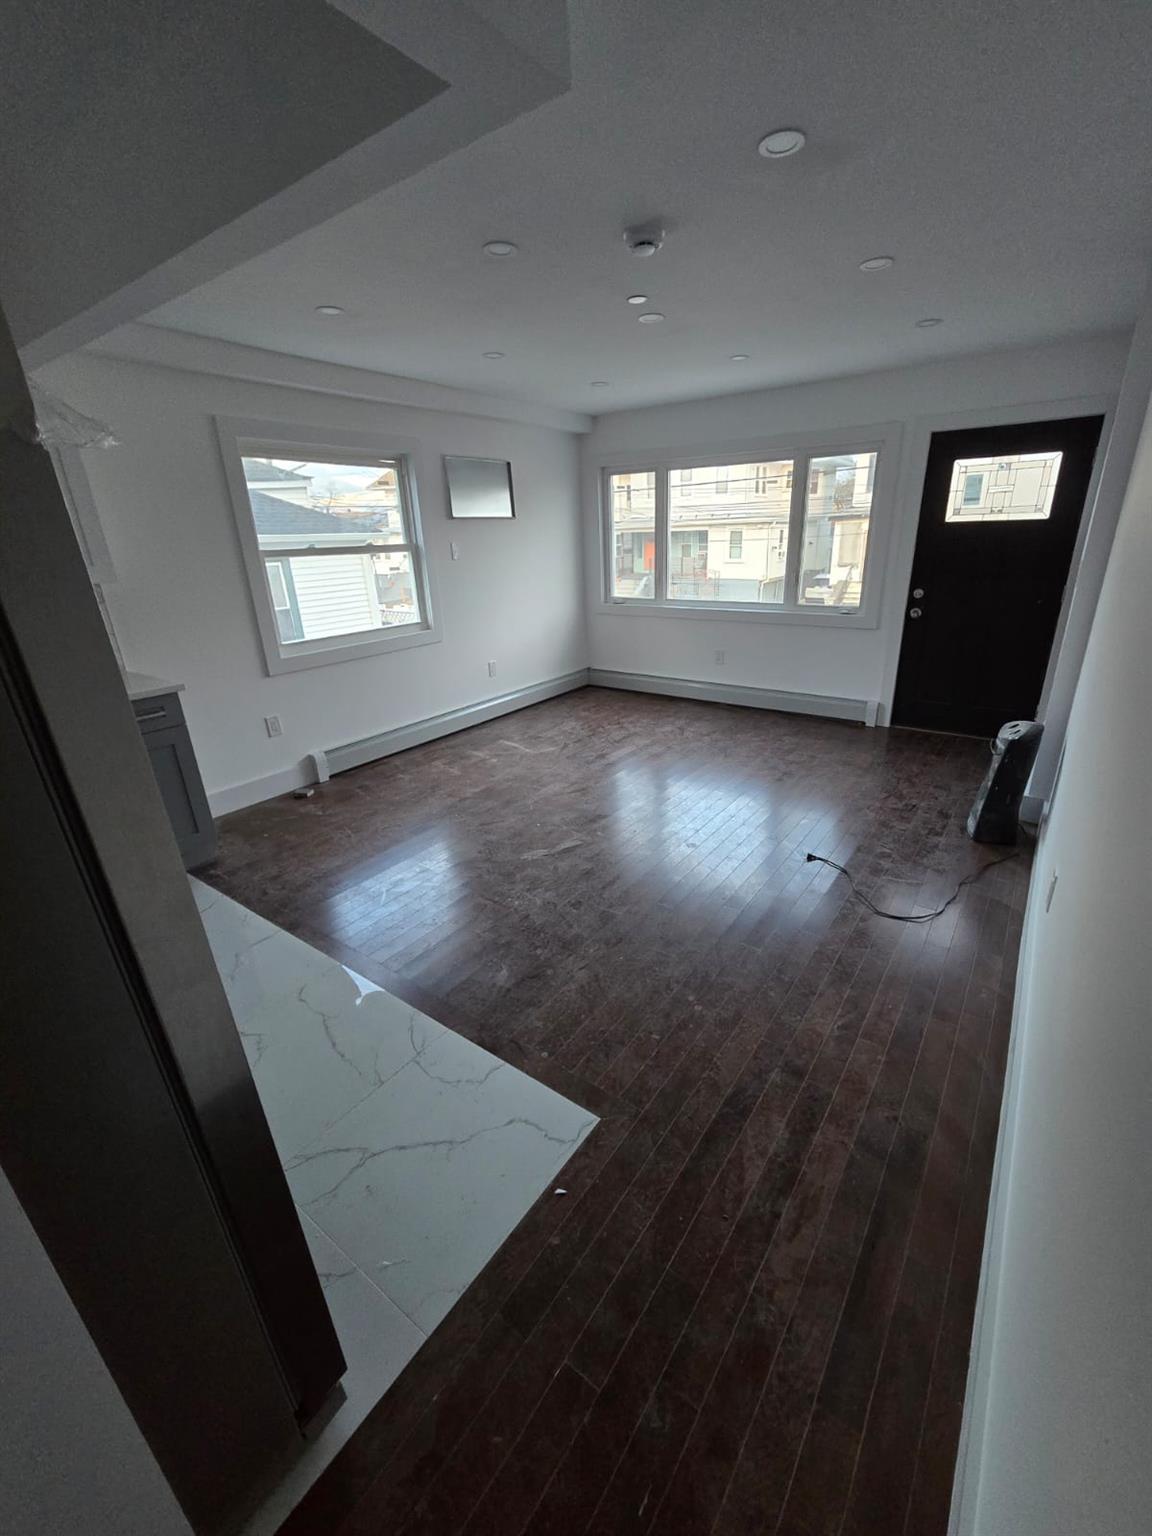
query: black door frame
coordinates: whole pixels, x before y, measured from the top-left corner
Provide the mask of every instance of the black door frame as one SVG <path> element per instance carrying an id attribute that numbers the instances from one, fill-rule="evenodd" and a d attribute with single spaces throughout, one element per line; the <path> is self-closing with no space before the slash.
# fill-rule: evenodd
<path id="1" fill-rule="evenodd" d="M 943 419 L 931 424 L 925 447 L 911 566 L 902 597 L 901 637 L 894 664 L 889 724 L 898 727 L 987 736 L 996 728 L 986 722 L 970 727 L 908 717 L 917 713 L 907 646 L 922 641 L 913 614 L 919 605 L 915 590 L 929 586 L 925 557 L 933 534 L 927 518 L 944 507 L 947 496 L 953 449 L 961 450 L 963 440 L 974 437 L 989 439 L 993 457 L 1000 439 L 1005 455 L 1026 451 L 1030 434 L 1040 447 L 1051 432 L 1072 429 L 1072 437 L 1089 440 L 1088 452 L 1081 449 L 1073 483 L 1071 504 L 1065 503 L 1062 515 L 1067 527 L 1061 589 L 1051 620 L 1052 626 L 1032 713 L 1038 713 L 1048 688 L 1059 649 L 1067 608 L 1091 520 L 1091 506 L 1098 473 L 1100 450 L 1107 440 L 1109 402 L 1095 398 L 1062 402 L 1064 409 L 1051 414 L 1029 411 L 1012 412 L 1009 420 L 979 421 L 972 412 L 966 425 Z M 1011 539 L 1014 529 L 1002 524 L 1002 531 Z M 1061 489 L 1058 485 L 1054 512 L 1060 504 Z M 1020 527 L 1036 526 L 1025 521 Z"/>

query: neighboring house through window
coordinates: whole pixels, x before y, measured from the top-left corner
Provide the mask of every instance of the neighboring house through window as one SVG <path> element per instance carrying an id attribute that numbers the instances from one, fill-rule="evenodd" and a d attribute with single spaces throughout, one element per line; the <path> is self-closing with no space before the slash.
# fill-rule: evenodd
<path id="1" fill-rule="evenodd" d="M 267 561 L 265 567 L 273 607 L 276 617 L 281 641 L 296 641 L 304 638 L 303 627 L 290 570 L 283 561 Z"/>
<path id="2" fill-rule="evenodd" d="M 750 462 L 684 466 L 666 463 L 643 469 L 610 470 L 605 473 L 606 535 L 613 553 L 606 593 L 610 601 L 635 602 L 644 608 L 701 606 L 801 613 L 822 609 L 855 617 L 864 607 L 865 575 L 879 444 L 833 452 L 808 450 Z M 632 557 L 638 547 L 645 551 L 642 577 Z"/>
<path id="3" fill-rule="evenodd" d="M 343 433 L 333 445 L 310 443 L 304 435 L 278 439 L 244 431 L 248 423 L 217 422 L 269 672 L 282 672 L 434 640 L 410 462 L 404 453 L 378 457 L 366 443 L 360 451 L 343 447 Z"/>

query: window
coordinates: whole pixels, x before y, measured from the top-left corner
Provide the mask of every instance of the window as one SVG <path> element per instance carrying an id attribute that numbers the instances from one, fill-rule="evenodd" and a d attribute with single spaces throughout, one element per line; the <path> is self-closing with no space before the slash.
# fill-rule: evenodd
<path id="1" fill-rule="evenodd" d="M 644 607 L 715 608 L 799 614 L 825 609 L 840 615 L 859 615 L 863 606 L 878 447 L 803 454 L 751 462 L 691 466 L 690 474 L 680 465 L 606 473 L 605 486 L 612 550 L 607 588 L 610 601 L 627 603 L 642 598 Z"/>
<path id="2" fill-rule="evenodd" d="M 822 606 L 840 609 L 859 609 L 861 600 L 870 521 L 876 456 L 875 452 L 834 454 L 812 459 L 805 503 L 798 600 L 802 606 Z"/>
<path id="3" fill-rule="evenodd" d="M 945 515 L 946 523 L 1042 520 L 1050 517 L 1062 456 L 1062 452 L 1041 452 L 1011 456 L 1006 459 L 958 460 L 954 462 Z"/>
<path id="4" fill-rule="evenodd" d="M 760 463 L 755 466 L 754 479 L 754 491 L 757 496 L 767 496 L 778 481 L 784 492 L 790 492 L 792 483 L 792 464 L 786 461 L 783 473 L 778 473 L 775 465 L 767 463 Z"/>
<path id="5" fill-rule="evenodd" d="M 668 488 L 668 522 L 671 547 L 668 576 L 668 598 L 675 601 L 758 604 L 778 604 L 783 600 L 791 497 L 791 461 L 708 466 L 695 468 L 690 501 L 677 480 Z M 739 560 L 744 568 L 739 574 L 724 570 L 725 561 Z M 681 554 L 690 538 L 694 557 L 687 563 Z"/>
<path id="6" fill-rule="evenodd" d="M 219 428 L 268 669 L 278 673 L 436 639 L 432 631 L 410 467 L 407 456 L 320 446 L 303 440 L 248 435 L 221 421 Z"/>
<path id="7" fill-rule="evenodd" d="M 985 476 L 978 473 L 969 473 L 964 476 L 962 504 L 965 507 L 978 506 L 982 500 Z"/>
<path id="8" fill-rule="evenodd" d="M 265 567 L 272 604 L 277 622 L 279 636 L 282 641 L 297 641 L 305 638 L 299 612 L 299 608 L 290 571 L 282 561 L 267 561 Z"/>
<path id="9" fill-rule="evenodd" d="M 640 471 L 613 475 L 609 479 L 610 514 L 613 544 L 611 595 L 618 598 L 636 599 L 655 598 L 655 471 Z"/>
<path id="10" fill-rule="evenodd" d="M 669 581 L 670 591 L 691 593 L 699 582 L 706 579 L 708 560 L 708 533 L 704 530 L 672 531 L 671 540 Z"/>

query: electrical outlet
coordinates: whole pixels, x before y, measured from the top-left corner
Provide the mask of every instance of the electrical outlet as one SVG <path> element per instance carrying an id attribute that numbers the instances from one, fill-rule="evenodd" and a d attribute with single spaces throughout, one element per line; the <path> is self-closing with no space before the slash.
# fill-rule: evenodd
<path id="1" fill-rule="evenodd" d="M 282 736 L 282 724 L 279 716 L 275 715 L 271 715 L 264 718 L 264 722 L 267 734 L 269 738 L 276 738 Z"/>
<path id="2" fill-rule="evenodd" d="M 726 660 L 726 653 L 724 649 L 717 649 L 714 654 L 715 664 L 721 666 L 725 664 Z"/>
<path id="3" fill-rule="evenodd" d="M 453 541 L 450 544 L 450 556 L 452 561 L 457 561 L 459 557 L 459 547 L 457 542 Z"/>
<path id="4" fill-rule="evenodd" d="M 496 677 L 496 669 L 497 665 L 495 660 L 490 660 L 487 664 L 488 677 Z"/>
<path id="5" fill-rule="evenodd" d="M 1050 879 L 1045 900 L 1045 912 L 1050 911 L 1052 903 L 1056 890 L 1058 879 L 1058 874 L 1053 872 Z"/>

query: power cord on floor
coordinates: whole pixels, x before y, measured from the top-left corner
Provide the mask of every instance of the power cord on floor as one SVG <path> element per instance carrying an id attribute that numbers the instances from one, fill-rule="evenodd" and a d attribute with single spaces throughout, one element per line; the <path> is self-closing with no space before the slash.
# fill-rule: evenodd
<path id="1" fill-rule="evenodd" d="M 859 889 L 853 877 L 847 868 L 833 860 L 810 852 L 806 853 L 806 862 L 819 862 L 829 866 L 846 877 L 855 897 L 875 915 L 892 920 L 910 923 L 923 923 L 931 921 L 940 916 L 955 902 L 965 887 L 978 881 L 989 869 L 1018 857 L 1022 850 L 1018 848 L 1011 852 L 989 861 L 978 870 L 960 880 L 953 894 L 935 911 L 918 914 L 902 914 L 888 911 L 878 906 L 872 899 Z"/>

